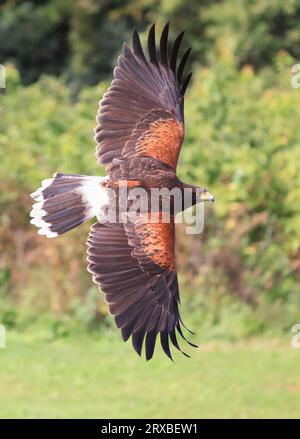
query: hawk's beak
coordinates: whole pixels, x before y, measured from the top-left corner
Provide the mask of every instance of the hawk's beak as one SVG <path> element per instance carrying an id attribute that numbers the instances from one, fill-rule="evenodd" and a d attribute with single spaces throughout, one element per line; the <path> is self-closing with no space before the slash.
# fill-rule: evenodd
<path id="1" fill-rule="evenodd" d="M 210 193 L 208 191 L 204 190 L 201 195 L 201 201 L 209 201 L 214 202 L 215 200 L 214 196 Z"/>

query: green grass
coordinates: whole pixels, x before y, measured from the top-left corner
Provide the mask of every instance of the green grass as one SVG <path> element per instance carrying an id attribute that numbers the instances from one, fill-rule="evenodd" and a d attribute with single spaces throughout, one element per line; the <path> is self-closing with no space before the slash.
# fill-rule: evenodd
<path id="1" fill-rule="evenodd" d="M 48 336 L 32 332 L 22 333 L 9 333 L 7 337 L 7 348 L 0 351 L 0 387 L 1 395 L 0 418 L 38 418 L 42 417 L 57 418 L 69 417 L 74 418 L 138 418 L 142 417 L 179 418 L 237 417 L 242 418 L 281 417 L 296 418 L 300 417 L 300 380 L 299 367 L 300 351 L 291 349 L 289 339 L 254 339 L 237 343 L 213 342 L 202 344 L 198 350 L 193 350 L 191 360 L 177 353 L 173 364 L 160 353 L 148 364 L 133 353 L 130 345 L 122 343 L 116 333 L 108 333 L 98 338 L 89 335 L 71 336 L 50 341 Z"/>

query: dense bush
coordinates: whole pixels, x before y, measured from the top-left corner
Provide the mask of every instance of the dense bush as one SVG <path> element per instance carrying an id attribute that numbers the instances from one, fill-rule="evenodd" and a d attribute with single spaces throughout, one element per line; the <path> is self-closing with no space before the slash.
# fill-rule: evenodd
<path id="1" fill-rule="evenodd" d="M 33 228 L 28 225 L 28 214 L 31 204 L 30 193 L 39 186 L 42 179 L 50 177 L 55 171 L 84 173 L 88 174 L 104 172 L 95 166 L 93 132 L 99 96 L 104 90 L 103 86 L 83 90 L 76 103 L 71 100 L 70 91 L 62 81 L 49 77 L 42 77 L 40 81 L 28 87 L 22 87 L 17 71 L 13 67 L 7 66 L 7 88 L 1 96 L 0 141 L 1 183 L 0 203 L 1 267 L 0 285 L 3 293 L 7 294 L 18 303 L 21 302 L 29 308 L 33 305 L 38 309 L 51 308 L 55 310 L 68 309 L 76 296 L 84 296 L 90 285 L 90 279 L 85 274 L 85 242 L 86 231 L 76 231 L 64 240 L 53 241 L 41 239 Z"/>
<path id="2" fill-rule="evenodd" d="M 207 294 L 216 305 L 217 320 L 228 311 L 228 292 L 248 303 L 255 309 L 256 321 L 249 324 L 255 332 L 275 324 L 289 330 L 293 321 L 299 321 L 300 235 L 300 212 L 298 200 L 300 185 L 300 134 L 298 128 L 300 114 L 299 99 L 299 90 L 291 87 L 291 67 L 293 60 L 283 52 L 279 53 L 275 61 L 274 69 L 266 69 L 255 75 L 251 66 L 245 66 L 241 71 L 236 70 L 233 55 L 226 50 L 212 69 L 198 69 L 194 75 L 194 82 L 186 109 L 186 144 L 182 151 L 180 173 L 184 178 L 203 183 L 217 197 L 213 211 L 208 212 L 205 231 L 201 245 L 190 242 L 187 247 L 194 245 L 194 255 L 187 260 L 183 258 L 182 265 L 186 274 L 193 265 L 192 274 L 198 273 L 195 283 L 199 286 L 199 300 L 203 302 L 203 294 Z"/>

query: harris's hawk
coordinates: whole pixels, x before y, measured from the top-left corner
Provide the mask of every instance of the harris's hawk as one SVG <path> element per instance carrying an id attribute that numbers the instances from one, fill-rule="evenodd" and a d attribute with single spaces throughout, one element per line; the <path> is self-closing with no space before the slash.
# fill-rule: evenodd
<path id="1" fill-rule="evenodd" d="M 184 75 L 184 68 L 191 49 L 186 51 L 178 63 L 178 54 L 184 31 L 179 34 L 169 53 L 168 40 L 169 24 L 163 29 L 157 49 L 154 24 L 150 29 L 148 36 L 148 57 L 144 53 L 138 32 L 134 29 L 131 50 L 125 42 L 122 55 L 118 59 L 111 85 L 100 102 L 95 133 L 97 163 L 106 167 L 107 177 L 100 177 L 55 173 L 52 179 L 43 180 L 41 187 L 31 195 L 36 202 L 31 211 L 31 222 L 39 228 L 38 233 L 50 238 L 61 234 L 96 216 L 98 221 L 92 226 L 87 240 L 88 252 L 88 271 L 92 273 L 94 281 L 104 294 L 109 310 L 125 341 L 131 337 L 134 349 L 141 355 L 143 345 L 147 361 L 152 358 L 157 337 L 159 336 L 163 350 L 171 359 L 170 342 L 181 351 L 177 339 L 177 333 L 186 340 L 182 330 L 183 323 L 179 313 L 179 292 L 175 258 L 175 241 L 174 206 L 170 203 L 169 221 L 165 221 L 165 213 L 160 203 L 149 218 L 149 202 L 145 211 L 140 209 L 132 221 L 105 221 L 105 215 L 112 202 L 120 198 L 118 191 L 124 186 L 131 188 L 142 188 L 149 194 L 152 189 L 179 189 L 182 193 L 186 187 L 192 190 L 192 205 L 205 200 L 213 200 L 212 196 L 202 189 L 199 197 L 196 186 L 184 184 L 176 177 L 176 169 L 181 146 L 184 138 L 184 95 L 192 74 Z"/>

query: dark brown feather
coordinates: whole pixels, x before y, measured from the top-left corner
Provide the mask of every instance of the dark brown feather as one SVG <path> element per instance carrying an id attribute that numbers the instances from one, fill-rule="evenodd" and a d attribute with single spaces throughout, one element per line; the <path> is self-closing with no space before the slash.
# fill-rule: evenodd
<path id="1" fill-rule="evenodd" d="M 177 75 L 177 80 L 178 80 L 180 84 L 181 82 L 185 66 L 191 51 L 191 47 L 188 49 L 187 49 L 182 58 L 179 65 Z"/>
<path id="2" fill-rule="evenodd" d="M 139 35 L 135 27 L 133 31 L 132 41 L 134 53 L 142 59 L 143 59 L 144 62 L 146 62 L 146 60 L 141 43 Z"/>
<path id="3" fill-rule="evenodd" d="M 169 27 L 169 23 L 167 23 L 164 27 L 161 35 L 160 44 L 160 61 L 163 66 L 167 68 L 168 66 L 168 41 Z"/>
<path id="4" fill-rule="evenodd" d="M 155 24 L 153 24 L 150 29 L 148 36 L 148 50 L 150 62 L 158 66 L 158 61 L 156 48 L 155 35 Z"/>
<path id="5" fill-rule="evenodd" d="M 156 337 L 159 333 L 162 347 L 167 356 L 172 359 L 169 340 L 177 349 L 181 350 L 176 339 L 175 330 L 181 331 L 180 324 L 181 319 L 178 309 L 178 284 L 176 272 L 170 271 L 167 266 L 162 270 L 147 254 L 147 245 L 140 230 L 136 233 L 134 224 L 130 223 L 122 224 L 103 224 L 97 223 L 92 226 L 87 242 L 88 246 L 88 270 L 93 274 L 93 278 L 103 292 L 109 307 L 110 313 L 114 316 L 116 325 L 121 331 L 124 342 L 131 337 L 133 346 L 137 353 L 141 355 L 143 343 L 145 346 L 145 356 L 148 361 L 153 355 Z M 146 227 L 145 219 L 140 221 L 139 227 Z M 151 268 L 151 272 L 147 271 L 148 263 Z"/>
<path id="6" fill-rule="evenodd" d="M 176 167 L 178 157 L 183 139 L 183 134 L 180 137 L 180 145 L 177 140 L 173 143 L 172 125 L 169 135 L 171 139 L 166 138 L 159 153 L 154 149 L 143 147 L 136 148 L 136 144 L 140 145 L 144 134 L 153 128 L 149 125 L 159 119 L 174 120 L 179 126 L 183 125 L 183 101 L 180 89 L 183 91 L 187 84 L 183 87 L 181 80 L 184 66 L 187 59 L 187 52 L 183 57 L 178 70 L 178 80 L 175 74 L 177 57 L 183 33 L 179 34 L 173 46 L 170 59 L 168 55 L 168 41 L 169 27 L 167 23 L 162 32 L 159 45 L 159 61 L 155 41 L 155 25 L 151 26 L 148 36 L 148 43 L 149 61 L 146 59 L 137 30 L 133 31 L 132 41 L 133 51 L 124 42 L 123 53 L 118 59 L 118 63 L 114 71 L 115 78 L 112 82 L 110 88 L 101 101 L 97 118 L 98 125 L 95 130 L 95 139 L 97 143 L 96 156 L 99 164 L 110 165 L 115 159 L 123 156 L 130 157 L 140 155 L 151 155 L 169 164 L 169 157 L 176 156 L 176 162 L 172 159 L 173 167 Z M 153 143 L 157 134 L 153 129 Z M 158 119 L 152 119 L 155 114 Z M 149 119 L 148 125 L 144 122 Z M 184 128 L 179 128 L 182 133 Z"/>
<path id="7" fill-rule="evenodd" d="M 180 91 L 180 92 L 183 97 L 185 93 L 188 86 L 190 80 L 192 76 L 192 71 L 185 79 L 182 84 Z"/>
<path id="8" fill-rule="evenodd" d="M 177 37 L 172 48 L 170 62 L 170 67 L 174 74 L 176 75 L 176 66 L 178 53 L 181 42 L 185 32 L 183 30 Z"/>

